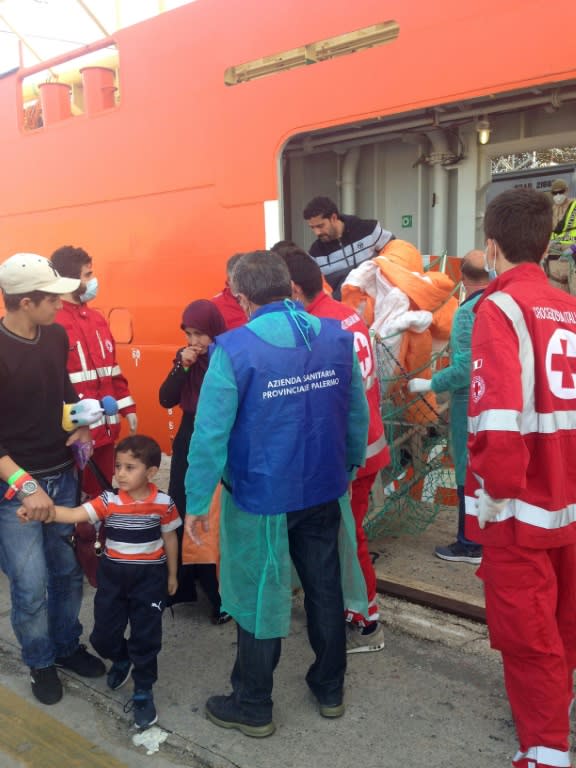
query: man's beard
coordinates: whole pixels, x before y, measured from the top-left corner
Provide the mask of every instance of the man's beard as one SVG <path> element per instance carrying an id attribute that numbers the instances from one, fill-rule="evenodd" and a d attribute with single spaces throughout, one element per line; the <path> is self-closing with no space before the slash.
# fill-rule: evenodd
<path id="1" fill-rule="evenodd" d="M 86 287 L 84 284 L 80 284 L 80 285 L 72 294 L 73 299 L 76 303 L 80 303 L 81 301 L 81 297 L 86 291 Z"/>

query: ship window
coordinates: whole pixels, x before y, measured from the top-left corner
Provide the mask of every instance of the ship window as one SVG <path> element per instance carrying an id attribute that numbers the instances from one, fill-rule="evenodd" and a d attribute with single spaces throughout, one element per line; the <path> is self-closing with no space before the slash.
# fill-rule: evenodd
<path id="1" fill-rule="evenodd" d="M 124 308 L 113 308 L 108 315 L 109 326 L 114 339 L 117 344 L 128 344 L 132 343 L 134 335 L 132 317 L 130 311 Z"/>

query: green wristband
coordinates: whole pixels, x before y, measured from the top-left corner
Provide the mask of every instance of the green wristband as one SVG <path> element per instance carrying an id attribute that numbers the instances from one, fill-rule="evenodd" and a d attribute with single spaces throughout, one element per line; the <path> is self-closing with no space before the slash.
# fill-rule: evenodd
<path id="1" fill-rule="evenodd" d="M 27 474 L 26 470 L 20 468 L 12 474 L 6 481 L 6 482 L 9 486 L 13 485 L 14 482 L 24 475 Z"/>

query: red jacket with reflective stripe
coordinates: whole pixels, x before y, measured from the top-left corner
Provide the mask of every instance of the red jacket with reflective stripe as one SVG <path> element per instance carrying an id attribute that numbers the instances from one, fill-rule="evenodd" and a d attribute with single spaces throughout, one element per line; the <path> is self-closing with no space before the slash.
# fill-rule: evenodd
<path id="1" fill-rule="evenodd" d="M 576 332 L 576 298 L 550 286 L 543 271 L 535 263 L 522 263 L 504 273 L 487 288 L 476 306 L 477 314 L 472 336 L 472 364 L 468 419 L 469 463 L 466 480 L 466 536 L 482 544 L 505 546 L 512 544 L 537 548 L 557 547 L 576 542 Z M 474 492 L 481 484 L 493 499 L 512 499 L 495 521 L 480 530 L 477 521 Z"/>
<path id="2" fill-rule="evenodd" d="M 68 372 L 72 383 L 78 394 L 86 398 L 101 399 L 108 394 L 117 400 L 120 413 L 124 415 L 136 411 L 135 403 L 130 394 L 126 378 L 123 376 L 116 360 L 115 343 L 107 323 L 101 313 L 84 305 L 63 301 L 63 306 L 56 316 L 56 321 L 65 327 L 69 339 Z M 120 433 L 120 415 L 105 417 L 90 428 L 96 447 L 115 442 Z"/>
<path id="3" fill-rule="evenodd" d="M 341 320 L 342 329 L 352 332 L 354 336 L 354 345 L 359 361 L 369 408 L 369 423 L 366 465 L 358 470 L 356 477 L 375 473 L 390 463 L 390 455 L 380 411 L 380 391 L 372 345 L 368 328 L 353 309 L 333 299 L 321 291 L 310 304 L 306 307 L 306 311 L 315 316 L 323 318 L 329 318 Z"/>

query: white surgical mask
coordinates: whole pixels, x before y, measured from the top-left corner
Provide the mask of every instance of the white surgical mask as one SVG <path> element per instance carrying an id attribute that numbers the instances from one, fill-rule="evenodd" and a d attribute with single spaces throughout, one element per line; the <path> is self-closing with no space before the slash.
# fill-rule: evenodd
<path id="1" fill-rule="evenodd" d="M 487 246 L 484 251 L 484 269 L 488 274 L 490 282 L 498 277 L 497 273 L 495 269 L 495 260 L 492 267 L 489 266 L 488 259 L 487 251 L 489 250 Z"/>
<path id="2" fill-rule="evenodd" d="M 566 199 L 566 194 L 562 193 L 558 193 L 553 195 L 553 200 L 555 205 L 560 205 L 564 203 Z"/>
<path id="3" fill-rule="evenodd" d="M 96 297 L 98 292 L 98 280 L 95 276 L 86 283 L 86 291 L 80 296 L 80 300 L 82 303 L 86 303 L 90 301 Z"/>

